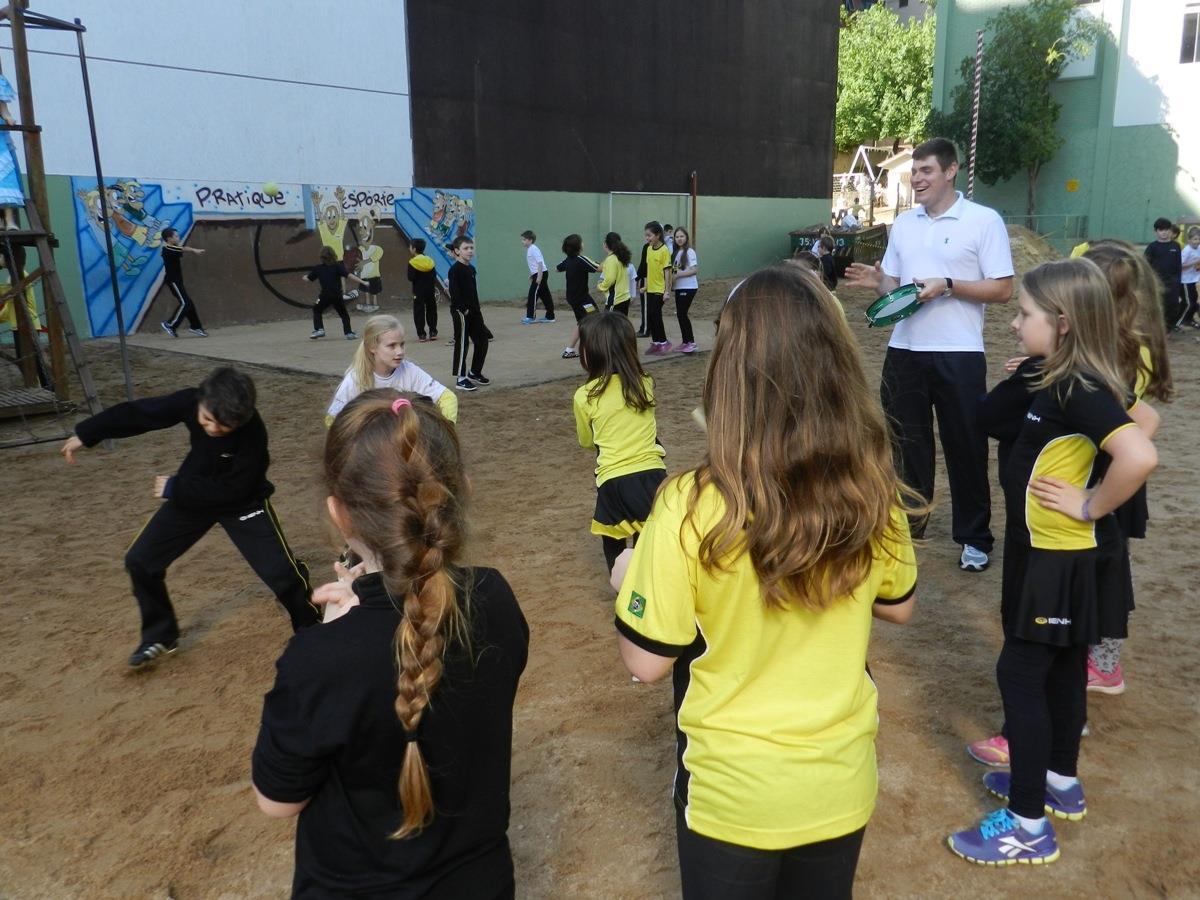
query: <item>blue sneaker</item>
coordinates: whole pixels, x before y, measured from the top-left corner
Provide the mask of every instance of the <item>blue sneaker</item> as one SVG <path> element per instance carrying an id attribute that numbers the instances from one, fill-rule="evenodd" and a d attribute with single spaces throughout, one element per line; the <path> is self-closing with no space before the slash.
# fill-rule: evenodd
<path id="1" fill-rule="evenodd" d="M 532 317 L 523 317 L 521 321 L 523 325 L 528 325 L 535 324 L 536 320 Z"/>
<path id="2" fill-rule="evenodd" d="M 1005 807 L 985 817 L 977 827 L 955 833 L 948 838 L 948 846 L 959 857 L 981 865 L 1004 866 L 1019 864 L 1045 864 L 1057 860 L 1060 855 L 1053 827 L 1048 820 L 1041 834 L 1033 834 L 1023 829 Z"/>
<path id="3" fill-rule="evenodd" d="M 981 572 L 988 568 L 990 562 L 989 555 L 985 552 L 967 543 L 963 548 L 960 558 L 960 569 L 964 571 L 977 572 Z"/>
<path id="4" fill-rule="evenodd" d="M 1087 810 L 1082 784 L 1077 782 L 1074 786 L 1062 791 L 1057 790 L 1046 784 L 1045 811 L 1059 818 L 1074 821 L 1080 821 L 1085 817 Z M 1006 771 L 987 772 L 983 777 L 984 787 L 994 796 L 1006 802 L 1009 798 L 1011 787 L 1011 773 Z"/>

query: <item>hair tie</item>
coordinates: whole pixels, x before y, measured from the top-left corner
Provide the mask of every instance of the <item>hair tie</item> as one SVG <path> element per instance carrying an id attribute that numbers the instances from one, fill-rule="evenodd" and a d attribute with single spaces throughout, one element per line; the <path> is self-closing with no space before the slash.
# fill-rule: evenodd
<path id="1" fill-rule="evenodd" d="M 405 730 L 404 735 L 407 742 L 414 743 L 418 742 L 418 732 L 414 730 L 414 731 Z"/>
<path id="2" fill-rule="evenodd" d="M 398 416 L 401 409 L 407 407 L 412 408 L 412 402 L 406 398 L 401 397 L 395 400 L 391 405 L 391 411 Z"/>

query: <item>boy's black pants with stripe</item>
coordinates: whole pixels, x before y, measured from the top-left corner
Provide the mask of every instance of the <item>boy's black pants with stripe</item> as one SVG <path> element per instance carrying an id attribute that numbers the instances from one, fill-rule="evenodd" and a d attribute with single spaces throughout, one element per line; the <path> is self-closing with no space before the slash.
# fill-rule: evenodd
<path id="1" fill-rule="evenodd" d="M 312 605 L 307 566 L 295 558 L 284 536 L 270 501 L 265 499 L 237 513 L 215 514 L 211 512 L 181 509 L 168 501 L 150 518 L 126 553 L 125 563 L 141 613 L 143 643 L 170 643 L 179 637 L 179 628 L 165 583 L 166 569 L 203 537 L 215 525 L 220 525 L 255 572 L 273 593 L 288 613 L 294 630 L 318 623 L 321 613 Z"/>

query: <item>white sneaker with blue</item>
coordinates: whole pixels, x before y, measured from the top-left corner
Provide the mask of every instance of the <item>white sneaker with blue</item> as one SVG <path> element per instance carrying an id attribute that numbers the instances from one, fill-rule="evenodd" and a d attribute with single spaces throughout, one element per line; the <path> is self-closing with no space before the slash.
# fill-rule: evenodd
<path id="1" fill-rule="evenodd" d="M 982 572 L 988 567 L 990 560 L 987 553 L 969 544 L 964 546 L 960 558 L 960 567 L 963 571 Z"/>
<path id="2" fill-rule="evenodd" d="M 1047 781 L 1044 807 L 1046 812 L 1059 818 L 1074 821 L 1080 821 L 1086 816 L 1087 806 L 1081 783 L 1076 779 L 1074 784 L 1062 789 L 1057 789 Z M 987 772 L 983 777 L 983 783 L 988 792 L 1002 800 L 1008 801 L 1011 790 L 1011 773 L 1006 771 Z"/>
<path id="3" fill-rule="evenodd" d="M 948 846 L 957 856 L 977 864 L 991 866 L 1006 866 L 1020 864 L 1045 864 L 1057 860 L 1060 855 L 1053 827 L 1048 820 L 1043 822 L 1043 830 L 1039 833 L 1028 832 L 1005 807 L 985 817 L 977 827 L 955 833 L 948 838 Z"/>

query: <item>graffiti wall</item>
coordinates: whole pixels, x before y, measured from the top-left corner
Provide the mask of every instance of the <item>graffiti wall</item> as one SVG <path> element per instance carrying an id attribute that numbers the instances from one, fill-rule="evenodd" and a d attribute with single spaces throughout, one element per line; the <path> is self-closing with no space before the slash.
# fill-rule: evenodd
<path id="1" fill-rule="evenodd" d="M 109 179 L 104 187 L 109 216 L 106 224 L 95 179 L 72 177 L 77 245 L 89 328 L 93 336 L 115 336 L 118 327 L 105 240 L 106 225 L 111 235 L 122 312 L 127 331 L 135 331 L 142 323 L 163 281 L 162 231 L 173 227 L 185 244 L 198 222 L 294 224 L 293 242 L 314 233 L 322 245 L 329 246 L 362 274 L 365 266 L 377 275 L 383 251 L 375 239 L 379 225 L 397 226 L 408 239 L 423 238 L 442 278 L 452 263 L 445 245 L 457 235 L 474 236 L 474 193 L 464 190 L 329 184 L 292 184 L 149 180 L 130 177 Z M 260 255 L 259 228 L 241 251 L 252 257 L 261 284 L 241 286 L 241 290 L 258 290 L 292 306 L 302 305 L 281 285 L 301 268 L 272 260 L 269 249 Z M 219 264 L 229 266 L 242 261 L 225 260 Z"/>

